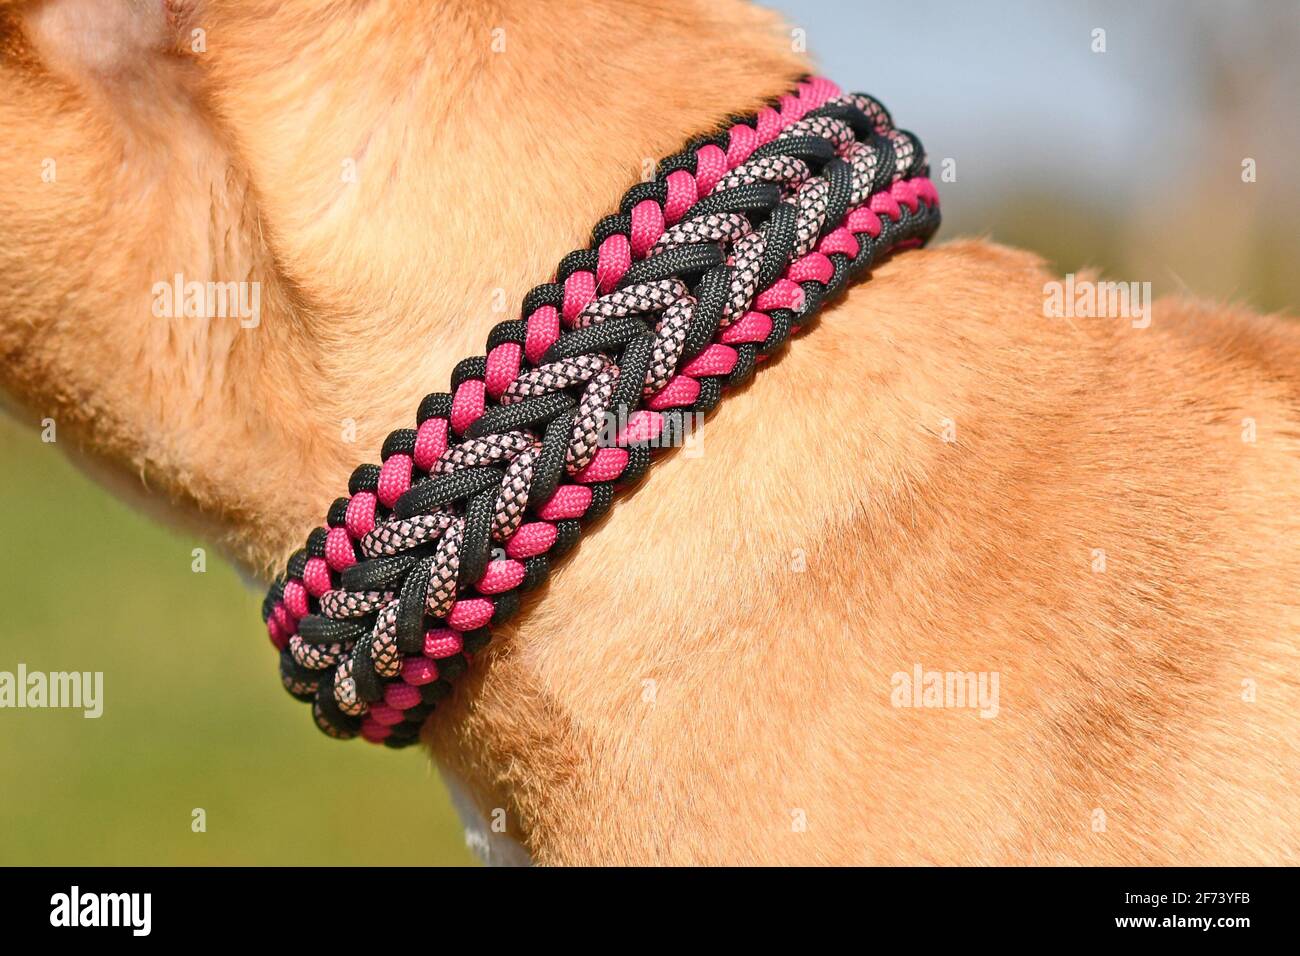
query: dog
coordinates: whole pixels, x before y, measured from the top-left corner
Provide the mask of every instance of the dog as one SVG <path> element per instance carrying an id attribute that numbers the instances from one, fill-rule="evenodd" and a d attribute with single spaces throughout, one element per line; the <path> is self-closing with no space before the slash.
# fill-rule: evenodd
<path id="1" fill-rule="evenodd" d="M 1148 328 L 1117 320 L 1045 318 L 1043 290 L 1056 280 L 1035 255 L 972 239 L 899 254 L 824 310 L 818 322 L 707 421 L 700 455 L 669 454 L 501 629 L 424 733 L 459 794 L 539 864 L 1293 864 L 1300 860 L 1300 639 L 1300 329 L 1280 318 L 1176 297 L 1154 302 Z M 483 344 L 488 329 L 574 247 L 650 162 L 730 116 L 754 111 L 810 69 L 774 13 L 733 2 L 346 3 L 122 2 L 8 0 L 0 5 L 0 350 L 4 389 L 18 408 L 52 416 L 86 448 L 106 481 L 218 541 L 236 563 L 264 580 L 304 540 L 357 462 Z M 258 309 L 208 322 L 159 312 L 157 285 L 174 279 L 254 286 Z M 931 706 L 932 674 L 981 675 L 981 708 Z"/>

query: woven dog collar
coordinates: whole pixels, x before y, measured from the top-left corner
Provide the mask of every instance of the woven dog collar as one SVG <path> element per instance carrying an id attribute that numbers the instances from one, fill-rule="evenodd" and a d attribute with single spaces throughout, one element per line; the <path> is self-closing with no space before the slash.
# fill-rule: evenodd
<path id="1" fill-rule="evenodd" d="M 615 213 L 596 224 L 590 246 L 562 259 L 553 282 L 536 287 L 523 299 L 522 318 L 497 324 L 488 337 L 486 354 L 457 364 L 449 393 L 429 394 L 419 405 L 416 428 L 393 431 L 382 446 L 382 465 L 361 464 L 349 478 L 349 497 L 337 499 L 268 593 L 262 609 L 286 690 L 311 705 L 315 722 L 328 735 L 402 746 L 415 742 L 426 718 L 489 640 L 489 629 L 515 613 L 520 595 L 546 581 L 551 565 L 577 543 L 583 524 L 605 513 L 616 491 L 637 483 L 659 449 L 675 444 L 690 416 L 710 412 L 728 388 L 744 381 L 846 283 L 891 251 L 925 243 L 939 225 L 938 203 L 920 143 L 869 96 L 841 93 L 831 81 L 812 77 L 766 108 L 660 162 L 655 180 L 631 187 Z"/>

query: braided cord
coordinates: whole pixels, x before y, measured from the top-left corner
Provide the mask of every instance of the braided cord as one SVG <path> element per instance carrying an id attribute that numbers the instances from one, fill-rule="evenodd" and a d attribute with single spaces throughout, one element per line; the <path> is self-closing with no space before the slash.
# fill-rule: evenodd
<path id="1" fill-rule="evenodd" d="M 672 445 L 733 386 L 744 382 L 852 278 L 892 251 L 923 244 L 939 226 L 938 202 L 920 142 L 895 126 L 881 104 L 862 94 L 843 95 L 829 80 L 814 77 L 758 112 L 660 162 L 655 180 L 630 188 L 616 213 L 598 222 L 589 247 L 564 257 L 552 282 L 533 288 L 524 299 L 523 318 L 499 323 L 489 334 L 486 355 L 463 360 L 453 372 L 450 392 L 427 395 L 418 408 L 416 428 L 391 432 L 383 446 L 380 465 L 361 465 L 351 474 L 348 497 L 338 499 L 268 592 L 262 611 L 287 690 L 310 704 L 317 727 L 332 736 L 406 747 L 497 625 L 516 612 L 520 594 L 546 581 L 552 564 L 576 544 L 583 525 L 606 512 L 615 492 L 640 480 L 657 449 Z"/>

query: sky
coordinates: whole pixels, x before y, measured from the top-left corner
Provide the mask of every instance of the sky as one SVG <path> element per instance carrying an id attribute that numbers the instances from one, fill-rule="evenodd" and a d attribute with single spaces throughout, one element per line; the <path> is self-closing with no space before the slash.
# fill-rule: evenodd
<path id="1" fill-rule="evenodd" d="M 920 133 L 932 158 L 954 156 L 960 170 L 989 183 L 1025 175 L 1072 181 L 1081 189 L 1137 187 L 1177 154 L 1191 158 L 1212 117 L 1215 102 L 1207 82 L 1207 52 L 1221 50 L 1240 63 L 1249 63 L 1282 23 L 1295 41 L 1300 35 L 1300 3 L 1277 0 L 1199 2 L 1195 0 L 1071 3 L 1056 0 L 913 0 L 891 3 L 784 0 L 766 5 L 782 11 L 793 26 L 806 30 L 807 48 L 828 75 L 845 87 L 870 93 L 884 101 L 901 125 Z M 1276 101 L 1272 107 L 1300 115 L 1300 87 L 1294 66 L 1283 75 L 1251 79 L 1249 95 Z M 1094 29 L 1105 30 L 1105 53 L 1092 52 Z M 1290 60 L 1300 59 L 1293 45 Z"/>

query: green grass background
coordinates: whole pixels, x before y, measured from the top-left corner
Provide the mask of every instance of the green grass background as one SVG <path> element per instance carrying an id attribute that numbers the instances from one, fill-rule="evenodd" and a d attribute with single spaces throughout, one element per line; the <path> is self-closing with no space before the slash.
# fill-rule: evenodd
<path id="1" fill-rule="evenodd" d="M 38 433 L 0 415 L 0 582 L 0 670 L 103 671 L 104 713 L 98 720 L 70 710 L 0 710 L 0 865 L 255 864 L 464 864 L 473 862 L 444 787 L 426 755 L 417 748 L 396 752 L 356 742 L 334 742 L 316 731 L 305 708 L 279 686 L 275 656 L 259 623 L 260 600 L 209 547 L 206 573 L 192 572 L 192 549 L 206 544 L 178 534 L 135 512 L 82 475 L 54 444 L 43 444 Z M 207 832 L 191 832 L 192 809 L 205 809 Z"/>

